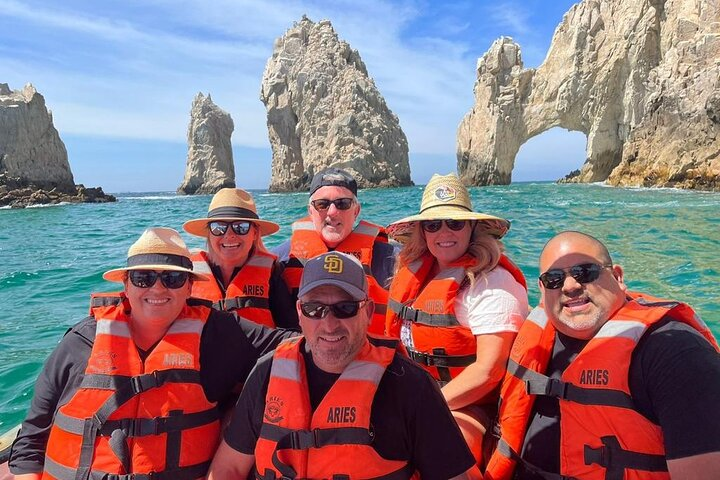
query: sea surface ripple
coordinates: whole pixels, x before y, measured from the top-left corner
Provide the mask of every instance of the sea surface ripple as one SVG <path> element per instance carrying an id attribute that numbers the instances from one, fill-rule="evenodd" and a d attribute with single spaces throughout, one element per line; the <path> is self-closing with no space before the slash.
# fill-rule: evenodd
<path id="1" fill-rule="evenodd" d="M 118 194 L 118 203 L 50 206 L 42 208 L 0 209 L 0 433 L 22 420 L 31 397 L 34 381 L 46 358 L 68 328 L 87 315 L 90 292 L 117 290 L 117 285 L 103 281 L 102 272 L 124 264 L 128 248 L 148 226 L 167 226 L 180 230 L 184 221 L 205 216 L 211 196 L 180 197 L 170 192 Z M 720 280 L 720 194 L 674 190 L 609 188 L 599 185 L 558 185 L 551 183 L 524 183 L 470 189 L 475 209 L 510 219 L 513 227 L 504 240 L 508 254 L 520 265 L 529 281 L 531 304 L 538 302 L 537 260 L 544 243 L 557 232 L 569 229 L 588 232 L 606 242 L 615 261 L 624 267 L 626 281 L 632 289 L 689 302 L 716 333 L 720 336 L 720 304 L 717 291 Z M 361 190 L 362 218 L 384 225 L 417 212 L 422 194 L 422 187 Z M 288 238 L 292 221 L 306 214 L 307 194 L 272 194 L 262 191 L 253 191 L 261 217 L 281 224 L 281 232 L 266 239 L 267 246 L 274 246 Z M 202 239 L 182 233 L 190 247 L 203 247 Z"/>

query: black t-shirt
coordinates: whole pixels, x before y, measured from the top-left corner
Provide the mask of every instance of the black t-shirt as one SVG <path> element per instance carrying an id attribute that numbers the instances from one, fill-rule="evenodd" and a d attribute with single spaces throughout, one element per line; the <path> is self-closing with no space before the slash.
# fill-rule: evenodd
<path id="1" fill-rule="evenodd" d="M 396 354 L 381 380 L 371 408 L 371 424 L 375 434 L 374 448 L 379 455 L 388 460 L 407 460 L 421 475 L 424 480 L 443 480 L 462 474 L 474 465 L 474 460 L 436 384 L 427 373 L 409 360 Z M 272 353 L 260 360 L 248 379 L 238 402 L 232 419 L 224 434 L 225 440 L 233 449 L 252 456 L 261 429 L 272 359 Z M 314 410 L 340 375 L 324 372 L 315 365 L 309 353 L 303 353 L 306 366 L 311 404 Z"/>
<path id="2" fill-rule="evenodd" d="M 273 266 L 269 280 L 269 290 L 268 295 L 269 305 L 269 309 L 276 327 L 297 330 L 299 331 L 299 322 L 295 302 L 285 282 L 282 277 L 283 265 L 276 262 Z M 219 266 L 209 263 L 211 271 L 224 297 L 226 294 L 227 287 L 223 282 L 222 272 Z M 231 281 L 241 271 L 242 267 L 235 268 L 231 276 Z"/>
<path id="3" fill-rule="evenodd" d="M 9 464 L 11 471 L 15 474 L 40 472 L 44 463 L 44 452 L 53 418 L 57 409 L 68 402 L 80 386 L 95 339 L 96 323 L 92 317 L 88 317 L 68 330 L 56 348 L 48 358 L 35 384 L 35 391 L 30 408 L 18 436 L 13 445 L 11 458 Z M 202 331 L 200 349 L 200 370 L 201 384 L 209 401 L 223 402 L 230 398 L 232 389 L 246 379 L 259 357 L 273 350 L 281 340 L 298 334 L 291 331 L 267 328 L 224 312 L 212 311 Z"/>
<path id="4" fill-rule="evenodd" d="M 676 459 L 720 450 L 720 356 L 700 334 L 688 325 L 666 318 L 654 327 L 641 339 L 633 353 L 629 373 L 629 388 L 637 411 L 654 423 L 662 427 L 667 459 Z M 546 471 L 558 473 L 560 436 L 559 403 L 554 397 L 537 396 L 521 455 L 523 459 Z M 588 342 L 557 333 L 552 356 L 545 374 L 553 378 L 560 378 L 562 373 Z M 519 467 L 515 476 L 518 480 L 534 480 L 539 477 Z"/>

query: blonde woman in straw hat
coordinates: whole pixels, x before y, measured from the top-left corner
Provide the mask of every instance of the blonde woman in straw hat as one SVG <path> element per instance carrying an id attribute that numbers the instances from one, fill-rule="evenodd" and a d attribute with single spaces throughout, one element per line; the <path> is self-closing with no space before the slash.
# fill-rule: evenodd
<path id="1" fill-rule="evenodd" d="M 399 256 L 396 273 L 390 288 L 390 296 L 386 327 L 387 334 L 401 339 L 411 358 L 427 369 L 442 387 L 442 392 L 479 464 L 482 460 L 482 439 L 497 401 L 498 387 L 503 377 L 512 342 L 529 309 L 525 280 L 520 270 L 504 255 L 500 239 L 509 230 L 509 221 L 498 217 L 473 211 L 468 191 L 455 174 L 442 176 L 436 174 L 430 180 L 423 193 L 420 213 L 388 225 L 388 233 L 404 244 Z"/>
<path id="2" fill-rule="evenodd" d="M 213 196 L 206 217 L 188 221 L 183 226 L 184 230 L 193 235 L 205 238 L 207 242 L 207 250 L 194 253 L 192 257 L 195 270 L 210 275 L 210 281 L 195 285 L 191 294 L 195 297 L 210 300 L 217 309 L 237 312 L 241 316 L 266 326 L 299 329 L 297 313 L 288 288 L 281 276 L 281 267 L 277 262 L 277 257 L 266 250 L 261 237 L 278 232 L 279 226 L 275 223 L 260 219 L 252 196 L 242 189 L 223 188 Z"/>
<path id="3" fill-rule="evenodd" d="M 189 252 L 179 234 L 170 228 L 150 228 L 129 248 L 126 266 L 107 271 L 104 279 L 124 284 L 124 292 L 113 301 L 106 297 L 104 305 L 92 308 L 91 315 L 71 328 L 50 356 L 38 378 L 31 407 L 13 446 L 9 467 L 18 479 L 146 478 L 191 480 L 204 477 L 220 438 L 219 403 L 230 397 L 233 387 L 244 380 L 260 356 L 273 349 L 282 339 L 296 334 L 287 331 L 270 329 L 212 309 L 204 303 L 190 298 L 192 285 L 208 280 L 205 275 L 194 271 Z"/>

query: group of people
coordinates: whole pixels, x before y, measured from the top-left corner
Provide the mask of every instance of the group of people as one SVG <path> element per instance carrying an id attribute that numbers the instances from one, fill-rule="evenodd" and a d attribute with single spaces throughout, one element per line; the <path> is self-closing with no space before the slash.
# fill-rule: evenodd
<path id="1" fill-rule="evenodd" d="M 511 226 L 506 219 L 474 211 L 468 191 L 455 175 L 434 175 L 424 190 L 419 213 L 383 227 L 361 220 L 356 180 L 347 172 L 333 167 L 315 175 L 311 183 L 307 217 L 293 223 L 291 239 L 269 252 L 261 238 L 279 230 L 279 225 L 260 218 L 251 195 L 241 189 L 222 189 L 212 199 L 207 216 L 184 223 L 186 233 L 206 238 L 206 251 L 190 252 L 176 230 L 150 227 L 129 249 L 126 266 L 105 272 L 104 279 L 123 284 L 123 292 L 93 296 L 90 316 L 68 330 L 40 373 L 29 413 L 12 448 L 10 468 L 18 479 L 192 480 L 197 479 L 523 479 L 707 479 L 720 477 L 720 358 L 713 334 L 689 305 L 628 291 L 622 272 L 600 240 L 582 232 L 562 232 L 548 241 L 540 256 L 540 305 L 530 312 L 525 276 L 503 252 L 502 238 Z"/>

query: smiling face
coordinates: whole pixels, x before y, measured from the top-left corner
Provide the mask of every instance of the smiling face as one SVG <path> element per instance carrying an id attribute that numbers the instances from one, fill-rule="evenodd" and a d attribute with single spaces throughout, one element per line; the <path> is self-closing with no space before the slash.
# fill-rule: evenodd
<path id="1" fill-rule="evenodd" d="M 208 231 L 207 237 L 208 243 L 208 254 L 209 258 L 212 263 L 221 267 L 231 269 L 244 265 L 248 258 L 249 253 L 256 241 L 258 234 L 258 227 L 252 222 L 251 227 L 246 235 L 237 235 L 230 226 L 224 235 L 220 236 L 215 236 Z"/>
<path id="2" fill-rule="evenodd" d="M 448 228 L 447 224 L 443 220 L 442 227 L 436 232 L 431 232 L 423 231 L 429 252 L 437 259 L 440 268 L 445 268 L 452 262 L 458 259 L 467 252 L 472 234 L 472 226 L 470 221 L 466 221 L 462 229 L 457 231 L 452 230 Z"/>
<path id="3" fill-rule="evenodd" d="M 125 292 L 131 307 L 132 323 L 134 327 L 169 327 L 179 315 L 190 295 L 192 280 L 187 281 L 182 287 L 175 289 L 169 289 L 164 286 L 159 277 L 154 285 L 149 288 L 142 288 L 134 286 L 127 278 L 124 282 Z"/>
<path id="4" fill-rule="evenodd" d="M 571 337 L 586 340 L 592 338 L 604 324 L 626 301 L 625 293 L 627 288 L 623 280 L 623 272 L 621 266 L 615 265 L 611 268 L 603 268 L 597 280 L 582 285 L 568 274 L 559 289 L 547 289 L 539 282 L 546 314 L 557 330 Z M 582 263 L 593 263 L 602 265 L 611 263 L 607 250 L 594 238 L 575 232 L 564 232 L 548 242 L 540 257 L 540 272 L 545 272 L 550 269 L 565 269 Z"/>
<path id="5" fill-rule="evenodd" d="M 320 235 L 326 245 L 330 248 L 334 248 L 350 235 L 361 209 L 359 204 L 356 200 L 348 210 L 340 210 L 332 203 L 327 210 L 318 210 L 311 204 L 308 205 L 308 211 L 315 229 Z M 312 194 L 310 201 L 322 199 L 330 200 L 334 200 L 342 198 L 354 198 L 353 193 L 348 188 L 337 186 L 323 186 Z"/>
<path id="6" fill-rule="evenodd" d="M 326 317 L 318 320 L 304 316 L 300 308 L 300 304 L 306 302 L 318 302 L 329 305 L 344 301 L 355 301 L 350 295 L 340 288 L 333 286 L 322 286 L 312 290 L 298 300 L 297 307 L 301 329 L 316 365 L 321 369 L 329 373 L 341 373 L 356 356 L 367 340 L 366 336 L 374 306 L 372 301 L 367 301 L 359 310 L 356 316 L 345 319 L 337 319 L 331 310 Z"/>

